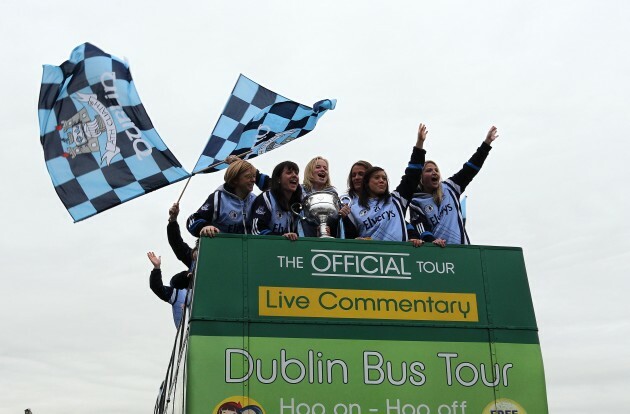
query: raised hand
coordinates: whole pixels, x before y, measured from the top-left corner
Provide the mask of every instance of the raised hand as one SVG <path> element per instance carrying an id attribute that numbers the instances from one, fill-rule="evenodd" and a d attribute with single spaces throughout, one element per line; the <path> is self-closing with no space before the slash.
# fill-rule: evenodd
<path id="1" fill-rule="evenodd" d="M 176 221 L 179 213 L 180 211 L 179 207 L 179 203 L 174 203 L 172 207 L 169 210 L 169 221 Z"/>
<path id="2" fill-rule="evenodd" d="M 425 124 L 420 123 L 418 128 L 418 132 L 416 146 L 418 148 L 423 148 L 423 144 L 427 137 L 428 131 Z"/>
<path id="3" fill-rule="evenodd" d="M 492 142 L 498 138 L 498 131 L 496 127 L 494 126 L 492 126 L 488 132 L 486 137 L 484 141 L 486 144 L 491 145 Z"/>
<path id="4" fill-rule="evenodd" d="M 149 252 L 148 251 L 147 256 L 154 267 L 154 269 L 160 269 L 161 263 L 161 256 L 156 256 L 154 252 Z"/>
<path id="5" fill-rule="evenodd" d="M 240 158 L 234 155 L 229 155 L 225 160 L 226 163 L 229 164 L 230 164 L 240 159 Z"/>

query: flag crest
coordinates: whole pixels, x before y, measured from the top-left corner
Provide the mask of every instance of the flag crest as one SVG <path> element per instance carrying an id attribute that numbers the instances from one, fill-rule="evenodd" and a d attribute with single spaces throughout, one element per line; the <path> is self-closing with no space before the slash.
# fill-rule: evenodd
<path id="1" fill-rule="evenodd" d="M 179 162 L 166 146 L 154 128 L 140 100 L 126 62 L 99 49 L 88 42 L 72 50 L 70 59 L 60 66 L 44 65 L 39 104 L 40 141 L 43 147 L 46 164 L 57 193 L 75 221 L 79 221 L 149 192 L 186 178 L 191 175 L 184 170 Z"/>

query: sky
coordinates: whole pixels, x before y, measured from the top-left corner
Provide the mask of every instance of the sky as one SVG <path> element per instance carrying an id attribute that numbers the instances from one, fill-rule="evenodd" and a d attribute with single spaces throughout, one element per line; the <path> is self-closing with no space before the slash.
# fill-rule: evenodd
<path id="1" fill-rule="evenodd" d="M 191 172 L 240 72 L 284 96 L 309 105 L 321 99 L 337 98 L 337 109 L 326 114 L 311 135 L 253 161 L 259 169 L 269 173 L 278 162 L 290 159 L 302 166 L 319 154 L 329 159 L 333 184 L 342 189 L 351 163 L 363 158 L 381 166 L 394 178 L 402 173 L 420 121 L 428 125 L 427 158 L 436 160 L 445 174 L 457 171 L 484 138 L 489 127 L 496 124 L 500 136 L 482 170 L 468 189 L 468 231 L 474 245 L 522 246 L 538 323 L 550 412 L 560 414 L 614 412 L 630 404 L 630 306 L 625 294 L 630 290 L 629 201 L 622 185 L 630 147 L 630 54 L 626 53 L 630 30 L 630 4 L 623 1 L 321 1 L 317 2 L 261 1 L 206 2 L 126 1 L 90 2 L 6 0 L 0 3 L 1 88 L 0 113 L 5 148 L 0 153 L 0 174 L 3 192 L 0 214 L 4 219 L 0 260 L 2 283 L 0 361 L 0 412 L 69 413 L 87 409 L 94 413 L 133 413 L 150 411 L 167 365 L 174 334 L 169 306 L 157 299 L 147 286 L 151 266 L 145 254 L 151 250 L 161 254 L 165 276 L 181 270 L 166 241 L 167 210 L 183 190 L 183 182 L 161 189 L 74 225 L 55 192 L 46 169 L 39 139 L 37 105 L 43 64 L 58 65 L 67 60 L 73 48 L 85 42 L 128 59 L 138 92 L 159 134 L 186 169 Z M 222 174 L 195 176 L 182 198 L 180 224 L 222 181 Z"/>

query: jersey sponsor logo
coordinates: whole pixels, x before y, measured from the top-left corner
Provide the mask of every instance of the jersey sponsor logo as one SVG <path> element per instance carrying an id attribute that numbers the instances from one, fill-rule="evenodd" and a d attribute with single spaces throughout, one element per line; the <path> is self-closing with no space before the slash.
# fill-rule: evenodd
<path id="1" fill-rule="evenodd" d="M 277 233 L 281 233 L 283 234 L 288 232 L 288 228 L 283 225 L 285 224 L 281 223 L 277 223 L 273 225 L 272 232 Z"/>
<path id="2" fill-rule="evenodd" d="M 366 229 L 367 230 L 371 229 L 373 227 L 382 221 L 387 220 L 391 220 L 391 219 L 396 217 L 395 211 L 389 210 L 385 211 L 379 215 L 372 217 L 368 217 L 368 219 L 362 222 Z"/>
<path id="3" fill-rule="evenodd" d="M 442 207 L 438 215 L 434 215 L 430 217 L 429 218 L 432 225 L 435 226 L 441 221 L 443 217 L 448 215 L 450 213 L 449 212 L 453 211 L 453 207 L 450 203 L 443 206 Z"/>
<path id="4" fill-rule="evenodd" d="M 237 234 L 242 234 L 244 233 L 243 228 L 244 230 L 244 226 L 240 223 L 236 224 L 230 224 L 226 226 L 221 226 L 223 227 L 221 230 L 226 233 Z"/>

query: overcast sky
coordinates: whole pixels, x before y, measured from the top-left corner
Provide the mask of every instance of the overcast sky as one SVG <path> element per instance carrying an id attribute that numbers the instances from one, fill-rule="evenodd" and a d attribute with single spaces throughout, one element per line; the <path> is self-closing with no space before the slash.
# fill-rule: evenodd
<path id="1" fill-rule="evenodd" d="M 138 92 L 159 134 L 189 172 L 193 168 L 240 72 L 285 96 L 309 105 L 324 98 L 338 98 L 338 108 L 325 114 L 313 134 L 255 160 L 255 165 L 267 173 L 279 162 L 289 158 L 303 167 L 316 154 L 329 158 L 333 184 L 342 189 L 350 165 L 357 159 L 371 160 L 397 179 L 402 173 L 420 121 L 428 124 L 429 136 L 425 148 L 447 176 L 458 169 L 480 143 L 491 125 L 497 125 L 500 136 L 482 171 L 468 189 L 468 228 L 473 244 L 523 247 L 540 333 L 551 413 L 586 414 L 623 411 L 630 403 L 630 307 L 626 295 L 630 291 L 629 206 L 625 177 L 630 132 L 630 4 L 625 1 L 338 1 L 301 2 L 289 1 L 208 2 L 122 1 L 90 2 L 5 0 L 0 3 L 1 117 L 3 149 L 0 153 L 0 174 L 3 192 L 0 214 L 4 219 L 0 261 L 2 280 L 0 362 L 0 412 L 17 413 L 30 406 L 35 414 L 73 413 L 86 409 L 93 413 L 134 413 L 150 411 L 169 356 L 174 333 L 169 306 L 157 299 L 147 286 L 151 266 L 145 255 L 151 249 L 162 255 L 165 276 L 181 270 L 166 241 L 167 210 L 180 194 L 184 183 L 175 184 L 74 225 L 56 194 L 46 169 L 39 140 L 37 105 L 43 64 L 62 64 L 75 46 L 87 42 L 129 60 Z M 180 223 L 223 181 L 221 174 L 194 177 L 182 201 Z"/>

